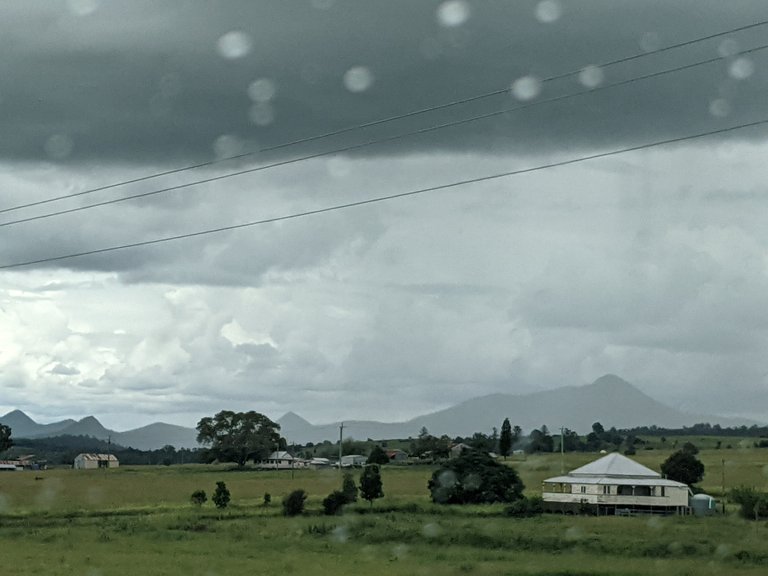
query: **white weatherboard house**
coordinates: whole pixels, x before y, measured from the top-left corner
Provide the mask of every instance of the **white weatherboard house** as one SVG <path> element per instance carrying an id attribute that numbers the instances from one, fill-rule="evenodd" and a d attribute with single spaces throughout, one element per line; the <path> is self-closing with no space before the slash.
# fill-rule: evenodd
<path id="1" fill-rule="evenodd" d="M 691 491 L 686 484 L 662 478 L 660 474 L 618 453 L 612 453 L 574 470 L 565 475 L 546 479 L 543 483 L 542 493 L 545 509 L 558 512 L 574 512 L 586 509 L 600 515 L 647 513 L 668 514 L 689 514 L 689 498 Z"/>
<path id="2" fill-rule="evenodd" d="M 78 469 L 88 469 L 111 468 L 119 467 L 119 462 L 116 456 L 111 454 L 87 454 L 83 453 L 75 456 L 73 468 Z"/>
<path id="3" fill-rule="evenodd" d="M 276 451 L 271 453 L 267 459 L 258 464 L 258 468 L 269 469 L 275 469 L 279 470 L 286 469 L 294 469 L 307 467 L 306 461 L 296 458 L 286 451 Z"/>

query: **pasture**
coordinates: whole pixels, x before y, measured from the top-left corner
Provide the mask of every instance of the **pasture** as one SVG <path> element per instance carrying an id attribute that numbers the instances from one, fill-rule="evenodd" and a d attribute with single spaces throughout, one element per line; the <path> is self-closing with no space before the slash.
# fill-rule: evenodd
<path id="1" fill-rule="evenodd" d="M 448 507 L 431 504 L 425 485 L 433 469 L 425 466 L 383 468 L 384 496 L 370 507 L 363 501 L 346 508 L 343 516 L 321 516 L 321 499 L 340 484 L 339 471 L 235 471 L 223 466 L 166 467 L 126 467 L 113 470 L 22 472 L 0 474 L 0 548 L 4 560 L 16 574 L 42 573 L 91 575 L 158 574 L 212 575 L 240 573 L 269 574 L 415 574 L 419 575 L 494 574 L 551 576 L 728 574 L 763 575 L 768 569 L 768 525 L 741 520 L 733 510 L 724 518 L 671 517 L 600 518 L 549 515 L 527 519 L 506 518 L 502 506 Z M 700 456 L 709 470 L 702 485 L 712 494 L 720 493 L 722 460 L 726 460 L 726 488 L 741 484 L 768 487 L 768 451 L 755 449 L 705 450 Z M 561 472 L 560 454 L 528 456 L 525 460 L 508 462 L 518 469 L 531 495 L 537 493 L 542 478 Z M 210 496 L 217 480 L 224 480 L 232 493 L 232 505 L 221 512 L 209 502 L 199 509 L 189 504 L 189 494 L 201 487 Z M 280 498 L 297 487 L 308 492 L 307 514 L 296 518 L 282 517 Z M 638 452 L 636 459 L 656 469 L 668 453 L 657 450 Z M 590 454 L 566 454 L 563 465 L 567 470 L 596 458 Z M 264 492 L 272 494 L 272 505 L 263 506 Z"/>

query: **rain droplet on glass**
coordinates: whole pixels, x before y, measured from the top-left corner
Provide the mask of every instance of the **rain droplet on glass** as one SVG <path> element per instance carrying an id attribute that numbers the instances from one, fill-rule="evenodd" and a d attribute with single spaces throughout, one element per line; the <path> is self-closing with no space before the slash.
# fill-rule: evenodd
<path id="1" fill-rule="evenodd" d="M 580 83 L 584 86 L 591 89 L 599 86 L 604 80 L 604 72 L 599 66 L 590 65 L 581 70 L 578 77 Z"/>
<path id="2" fill-rule="evenodd" d="M 537 5 L 535 11 L 535 16 L 538 21 L 544 23 L 552 23 L 558 20 L 562 14 L 562 5 L 556 0 L 542 0 Z"/>
<path id="3" fill-rule="evenodd" d="M 512 95 L 517 99 L 523 101 L 527 101 L 533 99 L 538 96 L 541 91 L 541 82 L 538 78 L 529 75 L 519 78 L 512 83 L 511 88 Z"/>
<path id="4" fill-rule="evenodd" d="M 243 152 L 243 143 L 237 136 L 230 134 L 223 134 L 215 139 L 213 143 L 213 150 L 217 159 L 221 159 L 228 158 L 239 155 Z"/>
<path id="5" fill-rule="evenodd" d="M 718 47 L 718 54 L 722 57 L 731 57 L 735 55 L 739 52 L 739 45 L 736 40 L 731 38 L 727 38 L 720 43 Z"/>
<path id="6" fill-rule="evenodd" d="M 373 76 L 370 70 L 364 66 L 354 66 L 345 72 L 343 79 L 343 83 L 347 90 L 357 93 L 363 92 L 369 89 L 373 82 Z"/>
<path id="7" fill-rule="evenodd" d="M 729 64 L 728 71 L 729 75 L 736 80 L 744 80 L 750 77 L 754 72 L 754 64 L 752 60 L 745 56 L 741 56 Z"/>
<path id="8" fill-rule="evenodd" d="M 72 153 L 74 146 L 74 142 L 69 136 L 61 134 L 54 134 L 48 138 L 44 146 L 45 151 L 51 159 L 60 160 L 65 159 Z"/>
<path id="9" fill-rule="evenodd" d="M 419 49 L 423 57 L 428 60 L 434 60 L 440 57 L 443 52 L 443 47 L 441 42 L 435 38 L 427 37 L 421 43 Z"/>
<path id="10" fill-rule="evenodd" d="M 277 90 L 276 82 L 268 78 L 260 78 L 250 83 L 247 93 L 250 99 L 255 102 L 270 102 L 275 97 Z"/>
<path id="11" fill-rule="evenodd" d="M 275 116 L 273 106 L 268 102 L 256 102 L 249 108 L 249 118 L 252 123 L 258 126 L 266 126 L 274 122 L 274 118 Z"/>
<path id="12" fill-rule="evenodd" d="M 244 32 L 240 31 L 230 31 L 223 35 L 218 39 L 217 46 L 218 51 L 221 56 L 227 59 L 236 59 L 241 58 L 249 54 L 252 48 L 252 44 L 250 36 Z"/>
<path id="13" fill-rule="evenodd" d="M 99 7 L 99 0 L 67 0 L 67 6 L 71 13 L 78 16 L 87 16 L 94 13 Z"/>
<path id="14" fill-rule="evenodd" d="M 730 114 L 731 108 L 730 103 L 725 99 L 719 98 L 711 101 L 709 105 L 709 111 L 711 115 L 720 118 L 728 116 Z"/>
<path id="15" fill-rule="evenodd" d="M 469 3 L 464 0 L 447 0 L 439 5 L 437 12 L 437 18 L 440 25 L 444 27 L 456 27 L 462 25 L 469 19 L 471 11 Z"/>
<path id="16" fill-rule="evenodd" d="M 645 32 L 642 36 L 639 42 L 640 48 L 645 52 L 652 52 L 659 49 L 661 46 L 661 40 L 658 34 L 654 32 Z"/>

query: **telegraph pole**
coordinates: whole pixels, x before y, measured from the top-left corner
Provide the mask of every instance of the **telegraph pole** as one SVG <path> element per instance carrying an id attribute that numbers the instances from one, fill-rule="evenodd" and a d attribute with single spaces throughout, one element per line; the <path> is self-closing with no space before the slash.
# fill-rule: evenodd
<path id="1" fill-rule="evenodd" d="M 561 475 L 564 474 L 564 427 L 560 427 L 561 434 L 560 438 L 561 464 Z"/>
<path id="2" fill-rule="evenodd" d="M 343 434 L 344 424 L 345 423 L 341 422 L 339 428 L 340 432 L 339 435 L 339 465 L 340 477 L 342 473 L 342 465 L 341 467 L 342 459 L 342 450 Z"/>

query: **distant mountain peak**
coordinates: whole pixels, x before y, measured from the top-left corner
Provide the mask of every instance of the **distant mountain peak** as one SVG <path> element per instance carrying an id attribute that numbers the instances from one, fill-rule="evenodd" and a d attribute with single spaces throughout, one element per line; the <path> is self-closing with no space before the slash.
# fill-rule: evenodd
<path id="1" fill-rule="evenodd" d="M 23 411 L 16 409 L 0 417 L 0 421 L 9 420 L 14 420 L 18 422 L 22 422 L 30 424 L 34 424 L 34 421 L 27 415 Z"/>
<path id="2" fill-rule="evenodd" d="M 297 414 L 291 411 L 289 411 L 277 420 L 277 423 L 284 427 L 285 426 L 311 426 L 311 423 L 306 420 Z"/>
<path id="3" fill-rule="evenodd" d="M 592 384 L 592 386 L 601 387 L 612 387 L 635 388 L 635 386 L 618 376 L 613 374 L 605 374 L 595 380 Z"/>

